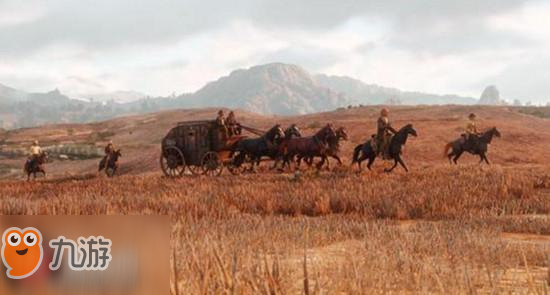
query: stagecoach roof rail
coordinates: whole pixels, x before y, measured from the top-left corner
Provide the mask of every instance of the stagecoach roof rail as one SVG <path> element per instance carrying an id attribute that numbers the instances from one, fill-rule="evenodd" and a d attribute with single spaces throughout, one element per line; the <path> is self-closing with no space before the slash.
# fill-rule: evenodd
<path id="1" fill-rule="evenodd" d="M 188 121 L 178 122 L 177 125 L 178 126 L 194 125 L 198 125 L 211 124 L 215 122 L 214 120 L 197 120 L 193 121 Z"/>

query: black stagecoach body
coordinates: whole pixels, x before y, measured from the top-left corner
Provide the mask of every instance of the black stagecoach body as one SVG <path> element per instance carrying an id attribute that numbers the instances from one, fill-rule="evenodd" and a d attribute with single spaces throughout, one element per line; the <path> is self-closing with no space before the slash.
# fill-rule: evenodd
<path id="1" fill-rule="evenodd" d="M 221 174 L 224 167 L 228 168 L 229 172 L 236 173 L 240 170 L 233 166 L 234 149 L 238 141 L 245 137 L 239 136 L 227 137 L 215 121 L 206 121 L 193 121 L 181 122 L 169 131 L 167 135 L 163 138 L 161 148 L 161 167 L 165 175 L 169 177 L 178 177 L 184 175 L 188 169 L 191 174 L 200 175 L 198 174 L 217 175 Z"/>

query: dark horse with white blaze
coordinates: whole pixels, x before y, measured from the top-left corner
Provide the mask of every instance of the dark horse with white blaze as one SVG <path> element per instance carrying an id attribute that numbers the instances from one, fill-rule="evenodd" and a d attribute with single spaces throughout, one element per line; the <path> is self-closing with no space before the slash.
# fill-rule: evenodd
<path id="1" fill-rule="evenodd" d="M 461 138 L 455 140 L 449 143 L 445 146 L 445 150 L 444 154 L 448 159 L 450 163 L 457 164 L 457 161 L 464 152 L 470 153 L 474 155 L 479 155 L 481 164 L 484 160 L 487 164 L 491 164 L 490 163 L 486 155 L 488 150 L 488 146 L 491 142 L 494 137 L 501 137 L 500 133 L 495 126 L 480 135 L 468 140 Z M 452 150 L 449 154 L 449 152 L 452 148 Z"/>
<path id="2" fill-rule="evenodd" d="M 328 147 L 328 139 L 335 136 L 335 132 L 331 124 L 328 124 L 318 131 L 315 135 L 306 137 L 295 138 L 282 142 L 278 149 L 278 153 L 279 157 L 274 165 L 276 168 L 281 159 L 283 160 L 283 166 L 279 169 L 283 169 L 287 166 L 290 166 L 290 162 L 293 161 L 294 157 L 298 155 L 304 157 L 312 157 L 323 153 Z"/>
<path id="3" fill-rule="evenodd" d="M 44 168 L 44 164 L 46 163 L 48 157 L 46 152 L 41 152 L 40 154 L 27 161 L 26 162 L 24 166 L 24 170 L 27 175 L 27 181 L 31 180 L 30 179 L 31 174 L 33 175 L 33 179 L 36 179 L 36 175 L 37 173 L 41 173 L 45 176 L 46 176 L 46 172 Z"/>
<path id="4" fill-rule="evenodd" d="M 390 158 L 394 160 L 394 165 L 389 169 L 385 169 L 385 172 L 391 172 L 399 163 L 408 173 L 408 168 L 401 157 L 402 147 L 405 145 L 409 135 L 417 137 L 417 133 L 412 124 L 408 124 L 400 129 L 392 138 L 389 145 L 388 149 Z M 366 143 L 358 145 L 354 150 L 352 164 L 357 163 L 357 164 L 361 172 L 361 162 L 368 159 L 367 167 L 370 171 L 373 163 L 377 155 L 373 147 L 372 140 L 374 139 L 369 139 Z"/>
<path id="5" fill-rule="evenodd" d="M 254 170 L 255 166 L 259 165 L 261 158 L 266 156 L 272 158 L 275 153 L 276 153 L 278 144 L 285 136 L 280 124 L 277 124 L 259 138 L 246 138 L 239 141 L 236 146 L 234 152 L 238 152 L 238 154 L 235 162 L 237 166 L 239 166 L 244 163 L 246 159 L 250 159 L 251 165 L 250 170 Z"/>
<path id="6" fill-rule="evenodd" d="M 122 158 L 121 150 L 119 149 L 117 150 L 112 152 L 106 159 L 102 159 L 99 164 L 98 171 L 98 173 L 105 169 L 105 173 L 110 177 L 114 176 L 119 167 L 118 161 L 121 156 Z"/>

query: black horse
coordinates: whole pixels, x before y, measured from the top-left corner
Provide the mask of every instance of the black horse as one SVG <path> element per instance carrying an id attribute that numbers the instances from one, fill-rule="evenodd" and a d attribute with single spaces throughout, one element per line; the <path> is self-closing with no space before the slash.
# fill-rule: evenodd
<path id="1" fill-rule="evenodd" d="M 302 137 L 301 132 L 297 126 L 296 124 L 291 124 L 284 132 L 284 139 L 282 140 L 289 140 L 287 139 Z"/>
<path id="2" fill-rule="evenodd" d="M 463 137 L 449 143 L 445 146 L 445 150 L 444 154 L 448 159 L 450 163 L 457 164 L 457 161 L 464 152 L 468 152 L 474 155 L 479 155 L 481 164 L 484 160 L 487 164 L 491 164 L 490 163 L 486 155 L 488 150 L 488 146 L 491 142 L 494 137 L 501 137 L 500 133 L 495 126 L 480 135 L 467 140 Z M 449 152 L 452 148 L 452 150 L 449 154 Z"/>
<path id="3" fill-rule="evenodd" d="M 114 176 L 119 167 L 118 162 L 119 158 L 122 157 L 121 151 L 120 149 L 113 152 L 107 157 L 101 160 L 99 164 L 98 171 L 99 174 L 104 168 L 107 176 L 112 177 Z"/>
<path id="4" fill-rule="evenodd" d="M 46 172 L 44 168 L 44 164 L 45 164 L 48 158 L 48 156 L 46 152 L 41 152 L 40 154 L 26 161 L 25 165 L 24 166 L 24 170 L 27 175 L 27 181 L 31 181 L 30 180 L 31 173 L 33 175 L 33 179 L 36 179 L 36 174 L 38 173 L 42 173 L 46 178 Z"/>
<path id="5" fill-rule="evenodd" d="M 408 124 L 400 129 L 392 138 L 389 145 L 389 153 L 390 158 L 394 160 L 394 165 L 389 169 L 383 170 L 386 172 L 391 172 L 396 167 L 398 163 L 408 172 L 409 171 L 401 156 L 402 149 L 403 145 L 405 145 L 408 138 L 408 135 L 417 136 L 417 133 L 412 124 Z M 357 163 L 357 164 L 361 172 L 361 162 L 368 159 L 367 167 L 370 171 L 373 163 L 377 155 L 373 147 L 372 142 L 375 139 L 369 139 L 366 143 L 358 145 L 354 150 L 352 164 Z"/>
<path id="6" fill-rule="evenodd" d="M 250 171 L 253 171 L 259 164 L 262 157 L 266 156 L 272 158 L 276 156 L 278 144 L 286 136 L 279 123 L 274 126 L 261 137 L 248 139 L 249 138 L 242 139 L 238 142 L 234 151 L 239 153 L 236 158 L 235 164 L 239 166 L 244 163 L 248 159 L 251 163 Z"/>

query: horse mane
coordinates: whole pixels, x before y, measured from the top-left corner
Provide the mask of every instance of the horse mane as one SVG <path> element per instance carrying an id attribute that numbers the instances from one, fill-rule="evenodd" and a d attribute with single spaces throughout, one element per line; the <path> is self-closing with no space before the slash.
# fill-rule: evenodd
<path id="1" fill-rule="evenodd" d="M 316 137 L 320 136 L 325 132 L 326 132 L 327 129 L 331 129 L 332 127 L 332 125 L 330 124 L 328 124 L 322 128 L 316 133 L 315 134 L 314 136 Z"/>

